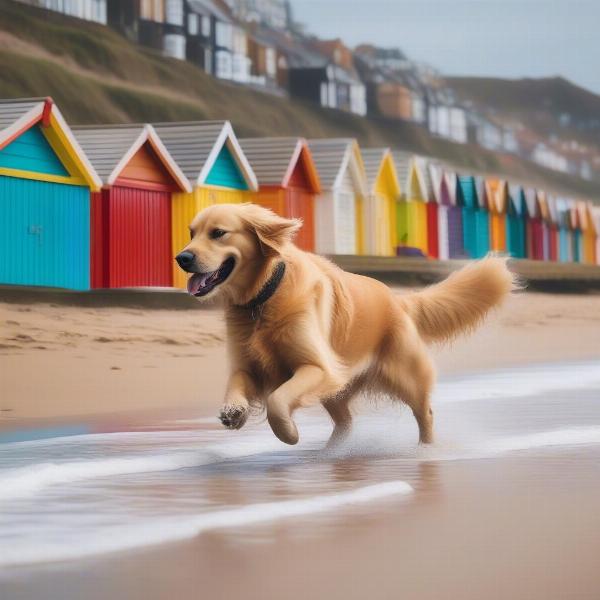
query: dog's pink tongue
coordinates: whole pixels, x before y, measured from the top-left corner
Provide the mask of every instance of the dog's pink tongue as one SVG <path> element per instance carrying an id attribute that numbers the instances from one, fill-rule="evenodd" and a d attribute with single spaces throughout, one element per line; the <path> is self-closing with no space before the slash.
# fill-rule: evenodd
<path id="1" fill-rule="evenodd" d="M 196 295 L 200 290 L 203 286 L 207 277 L 207 274 L 197 273 L 191 276 L 188 280 L 187 287 L 188 293 L 192 295 Z"/>

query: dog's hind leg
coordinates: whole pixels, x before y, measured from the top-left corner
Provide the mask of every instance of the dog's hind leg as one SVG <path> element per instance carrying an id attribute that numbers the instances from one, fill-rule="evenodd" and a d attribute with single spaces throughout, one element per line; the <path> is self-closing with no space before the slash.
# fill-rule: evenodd
<path id="1" fill-rule="evenodd" d="M 327 443 L 327 448 L 332 448 L 345 440 L 350 434 L 352 427 L 352 413 L 350 409 L 350 402 L 360 390 L 363 384 L 362 379 L 356 379 L 348 386 L 338 394 L 323 401 L 323 405 L 332 419 L 334 428 Z"/>
<path id="2" fill-rule="evenodd" d="M 381 366 L 382 387 L 393 397 L 402 401 L 410 407 L 417 422 L 419 430 L 419 441 L 424 444 L 433 443 L 433 413 L 430 402 L 430 398 L 435 379 L 435 372 L 431 361 L 423 345 L 420 340 L 413 344 L 403 343 L 401 349 L 392 342 L 386 349 L 385 356 Z"/>

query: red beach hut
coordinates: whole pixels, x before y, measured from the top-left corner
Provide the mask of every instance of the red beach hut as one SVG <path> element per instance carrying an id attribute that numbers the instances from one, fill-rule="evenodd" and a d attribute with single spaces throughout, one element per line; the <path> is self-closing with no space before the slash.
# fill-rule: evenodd
<path id="1" fill-rule="evenodd" d="M 139 287 L 145 286 L 168 287 L 173 285 L 173 262 L 171 238 L 171 201 L 173 192 L 191 192 L 190 183 L 168 152 L 151 125 L 75 127 L 75 136 L 102 180 L 103 188 L 92 196 L 91 284 L 93 288 Z"/>

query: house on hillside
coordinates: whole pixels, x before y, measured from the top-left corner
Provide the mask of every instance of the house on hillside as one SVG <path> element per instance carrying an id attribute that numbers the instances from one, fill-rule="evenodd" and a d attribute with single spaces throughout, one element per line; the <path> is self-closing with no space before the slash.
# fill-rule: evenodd
<path id="1" fill-rule="evenodd" d="M 110 27 L 119 31 L 133 41 L 162 52 L 166 56 L 182 60 L 186 60 L 186 40 L 184 23 L 185 19 L 185 0 L 107 0 L 107 23 Z"/>
<path id="2" fill-rule="evenodd" d="M 102 24 L 107 24 L 107 0 L 80 0 L 76 1 L 50 0 L 16 0 L 24 4 L 27 4 L 48 10 L 60 13 L 77 18 Z"/>
<path id="3" fill-rule="evenodd" d="M 366 89 L 355 68 L 351 51 L 345 46 L 340 39 L 326 41 L 318 40 L 310 40 L 307 50 L 301 58 L 300 64 L 289 65 L 289 90 L 291 95 L 306 100 L 319 104 L 324 107 L 333 108 L 364 116 L 367 112 Z"/>
<path id="4" fill-rule="evenodd" d="M 251 64 L 250 83 L 275 90 L 281 88 L 279 78 L 279 63 L 282 58 L 285 64 L 285 57 L 279 54 L 277 46 L 272 40 L 270 36 L 263 34 L 261 28 L 258 27 L 248 32 L 248 56 Z"/>
<path id="5" fill-rule="evenodd" d="M 258 23 L 277 30 L 284 30 L 289 27 L 290 15 L 290 8 L 288 0 L 225 0 L 233 15 L 238 21 L 246 23 Z"/>
<path id="6" fill-rule="evenodd" d="M 355 50 L 355 67 L 366 86 L 367 106 L 369 114 L 378 114 L 387 118 L 404 120 L 424 124 L 426 120 L 426 101 L 424 87 L 409 61 L 399 49 L 391 49 L 379 48 L 369 45 L 360 45 Z"/>

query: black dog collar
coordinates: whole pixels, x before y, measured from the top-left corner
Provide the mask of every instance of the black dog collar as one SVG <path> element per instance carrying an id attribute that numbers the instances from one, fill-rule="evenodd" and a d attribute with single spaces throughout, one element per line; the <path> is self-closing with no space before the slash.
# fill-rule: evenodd
<path id="1" fill-rule="evenodd" d="M 257 320 L 259 317 L 263 306 L 274 294 L 278 288 L 283 278 L 286 268 L 285 262 L 281 261 L 275 267 L 272 274 L 256 296 L 251 300 L 245 304 L 241 305 L 235 305 L 239 308 L 249 310 L 252 320 Z"/>

